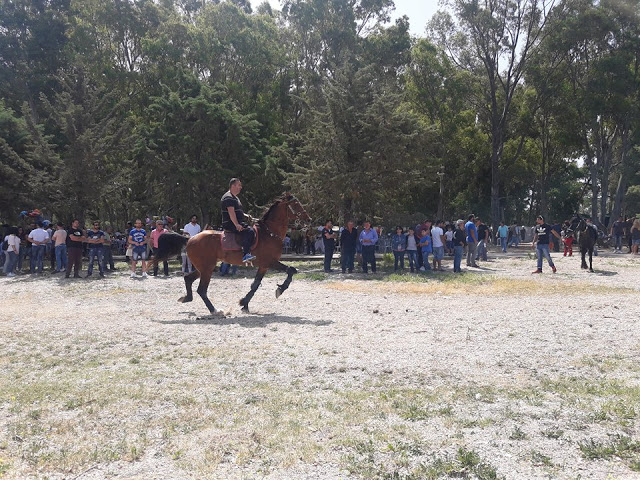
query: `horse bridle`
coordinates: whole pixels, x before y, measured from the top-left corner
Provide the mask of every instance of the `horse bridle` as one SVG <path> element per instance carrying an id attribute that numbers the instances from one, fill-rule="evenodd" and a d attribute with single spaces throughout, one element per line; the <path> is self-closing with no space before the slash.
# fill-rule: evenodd
<path id="1" fill-rule="evenodd" d="M 292 207 L 290 202 L 295 199 L 299 205 L 299 201 L 296 198 L 292 196 L 290 200 L 287 200 L 287 206 L 292 215 L 296 217 L 294 222 L 297 227 L 301 224 L 300 216 L 301 218 L 302 214 L 300 211 L 296 212 Z M 279 235 L 271 230 L 266 222 L 261 222 L 264 226 L 268 233 L 271 237 L 275 237 L 284 242 L 284 238 Z"/>
<path id="2" fill-rule="evenodd" d="M 295 200 L 300 206 L 300 203 L 296 197 L 292 196 L 290 200 L 287 200 L 287 204 L 288 208 L 291 213 L 295 218 L 294 223 L 296 227 L 300 226 L 302 222 L 300 218 L 302 216 L 302 212 L 294 210 L 291 205 L 291 201 Z"/>

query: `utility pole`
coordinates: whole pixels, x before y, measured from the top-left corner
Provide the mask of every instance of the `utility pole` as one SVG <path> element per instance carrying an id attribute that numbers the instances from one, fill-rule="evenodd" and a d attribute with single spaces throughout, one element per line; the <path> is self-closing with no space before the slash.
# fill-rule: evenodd
<path id="1" fill-rule="evenodd" d="M 441 171 L 437 172 L 440 181 L 439 186 L 439 195 L 437 215 L 437 219 L 443 220 L 443 179 L 445 174 L 444 173 L 444 166 L 440 166 Z"/>

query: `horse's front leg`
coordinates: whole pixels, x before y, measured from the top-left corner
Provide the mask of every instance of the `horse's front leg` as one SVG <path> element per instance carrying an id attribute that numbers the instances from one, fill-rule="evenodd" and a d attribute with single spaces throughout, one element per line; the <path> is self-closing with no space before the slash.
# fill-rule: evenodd
<path id="1" fill-rule="evenodd" d="M 262 268 L 261 266 L 258 270 L 253 282 L 252 282 L 250 290 L 245 297 L 240 300 L 239 303 L 242 307 L 242 311 L 249 312 L 248 305 L 250 301 L 259 287 L 264 276 L 268 269 L 269 268 Z"/>
<path id="2" fill-rule="evenodd" d="M 582 261 L 581 266 L 582 269 L 587 269 L 586 259 L 587 249 L 583 246 L 581 246 L 581 257 Z"/>
<path id="3" fill-rule="evenodd" d="M 293 276 L 298 271 L 294 267 L 288 266 L 278 261 L 272 264 L 270 268 L 280 271 L 284 271 L 287 273 L 287 277 L 283 283 L 284 284 L 278 285 L 276 292 L 276 298 L 278 298 L 289 286 L 292 280 Z"/>
<path id="4" fill-rule="evenodd" d="M 594 249 L 590 249 L 589 252 L 589 271 L 592 272 L 593 272 L 592 262 L 593 250 Z"/>

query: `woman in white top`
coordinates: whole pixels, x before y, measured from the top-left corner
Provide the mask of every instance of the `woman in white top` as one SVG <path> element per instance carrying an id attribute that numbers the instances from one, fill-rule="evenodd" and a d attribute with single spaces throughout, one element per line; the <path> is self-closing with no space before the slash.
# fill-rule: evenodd
<path id="1" fill-rule="evenodd" d="M 6 252 L 7 258 L 5 262 L 4 269 L 4 273 L 9 277 L 15 276 L 14 270 L 17 263 L 20 249 L 20 240 L 17 235 L 18 231 L 17 227 L 11 227 L 9 230 L 9 234 L 5 239 L 8 243 L 8 247 Z"/>

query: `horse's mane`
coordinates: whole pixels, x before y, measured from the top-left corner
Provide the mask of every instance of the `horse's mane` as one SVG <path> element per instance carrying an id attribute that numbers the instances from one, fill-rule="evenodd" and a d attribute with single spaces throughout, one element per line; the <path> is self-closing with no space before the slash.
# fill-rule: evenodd
<path id="1" fill-rule="evenodd" d="M 288 194 L 289 193 L 284 193 L 279 197 L 268 207 L 267 208 L 260 219 L 262 221 L 264 221 L 268 219 L 271 214 L 275 209 L 278 205 L 284 201 L 289 201 L 293 198 L 292 195 Z"/>

